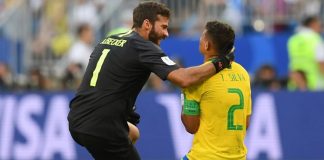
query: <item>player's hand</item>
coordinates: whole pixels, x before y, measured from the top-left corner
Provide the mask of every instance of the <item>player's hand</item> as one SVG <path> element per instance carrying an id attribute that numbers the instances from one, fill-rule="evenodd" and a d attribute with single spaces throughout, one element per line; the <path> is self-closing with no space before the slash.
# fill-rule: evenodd
<path id="1" fill-rule="evenodd" d="M 135 105 L 132 110 L 129 114 L 127 120 L 129 122 L 136 126 L 140 121 L 140 116 L 136 111 L 135 113 L 136 107 Z"/>
<path id="2" fill-rule="evenodd" d="M 220 56 L 216 58 L 212 58 L 211 61 L 213 63 L 216 70 L 216 74 L 217 73 L 224 69 L 225 68 L 230 68 L 231 64 L 234 60 L 235 56 L 234 58 L 234 50 L 229 53 L 230 54 Z"/>
<path id="3" fill-rule="evenodd" d="M 139 129 L 134 125 L 132 123 L 128 122 L 127 122 L 129 129 L 129 134 L 128 136 L 129 138 L 132 142 L 132 144 L 135 144 L 138 139 L 139 139 L 140 135 Z"/>

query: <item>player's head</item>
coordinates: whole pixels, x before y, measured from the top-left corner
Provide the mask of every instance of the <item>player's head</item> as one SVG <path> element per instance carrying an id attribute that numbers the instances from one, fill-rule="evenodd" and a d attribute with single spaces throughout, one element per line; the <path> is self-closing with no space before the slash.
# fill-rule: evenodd
<path id="1" fill-rule="evenodd" d="M 80 24 L 77 29 L 77 34 L 80 39 L 84 42 L 88 44 L 91 44 L 94 39 L 93 35 L 93 31 L 90 25 L 88 24 Z"/>
<path id="2" fill-rule="evenodd" d="M 304 18 L 302 22 L 302 25 L 305 27 L 310 28 L 316 32 L 320 33 L 321 31 L 321 24 L 320 19 L 316 16 L 308 16 Z"/>
<path id="3" fill-rule="evenodd" d="M 156 2 L 144 2 L 142 3 L 141 3 L 134 9 L 133 14 L 133 27 L 131 28 L 141 28 L 147 30 L 149 33 L 148 37 L 150 41 L 155 42 L 153 43 L 159 44 L 161 40 L 167 37 L 168 35 L 168 29 L 167 31 L 170 14 L 170 10 L 164 5 Z"/>
<path id="4" fill-rule="evenodd" d="M 205 29 L 201 36 L 200 41 L 200 46 L 199 48 L 201 53 L 205 54 L 209 54 L 210 56 L 214 55 L 215 56 L 221 55 L 225 55 L 233 51 L 235 36 L 234 29 L 233 31 L 232 27 L 227 24 L 217 21 L 211 21 L 206 23 Z"/>

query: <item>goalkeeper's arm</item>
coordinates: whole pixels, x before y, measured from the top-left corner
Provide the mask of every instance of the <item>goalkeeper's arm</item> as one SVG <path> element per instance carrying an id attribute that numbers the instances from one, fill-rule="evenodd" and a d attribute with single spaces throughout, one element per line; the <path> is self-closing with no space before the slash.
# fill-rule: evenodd
<path id="1" fill-rule="evenodd" d="M 217 73 L 224 69 L 230 67 L 231 63 L 234 59 L 234 53 L 231 52 L 231 53 L 225 56 L 221 56 L 217 58 L 213 58 L 210 63 L 206 63 L 202 65 L 186 68 L 180 68 L 173 71 L 168 74 L 167 79 L 178 86 L 182 88 L 186 88 L 192 85 L 200 83 L 204 81 L 209 78 L 216 73 Z"/>

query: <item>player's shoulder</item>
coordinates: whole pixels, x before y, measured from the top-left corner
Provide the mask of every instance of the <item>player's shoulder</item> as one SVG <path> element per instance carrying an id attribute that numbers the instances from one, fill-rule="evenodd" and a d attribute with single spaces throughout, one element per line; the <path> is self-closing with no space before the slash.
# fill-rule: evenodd
<path id="1" fill-rule="evenodd" d="M 126 30 L 126 31 L 114 34 L 109 35 L 108 37 L 118 39 L 129 39 L 133 36 L 133 32 L 135 31 L 132 30 Z"/>
<path id="2" fill-rule="evenodd" d="M 230 71 L 231 70 L 232 70 L 240 72 L 245 74 L 249 74 L 248 73 L 244 67 L 240 64 L 236 62 L 232 62 L 231 67 Z"/>
<path id="3" fill-rule="evenodd" d="M 185 88 L 181 89 L 185 92 L 193 93 L 196 92 L 201 88 L 202 84 L 203 83 L 199 84 L 193 85 L 192 86 Z"/>
<path id="4" fill-rule="evenodd" d="M 182 89 L 182 93 L 186 96 L 189 96 L 186 98 L 192 99 L 192 98 L 198 101 L 199 101 L 199 97 L 201 97 L 202 85 L 203 84 L 197 84 L 199 85 L 195 85 L 185 88 Z"/>
<path id="5" fill-rule="evenodd" d="M 122 47 L 126 46 L 128 49 L 128 47 L 143 51 L 143 50 L 147 50 L 162 51 L 160 47 L 152 42 L 148 40 L 146 40 L 142 37 L 136 32 L 132 30 L 130 30 L 125 32 L 112 35 L 109 36 L 104 39 L 100 44 L 109 45 L 113 46 Z"/>
<path id="6" fill-rule="evenodd" d="M 126 40 L 128 44 L 129 43 L 135 41 L 140 41 L 140 38 L 139 38 L 137 33 L 135 31 L 131 30 L 126 30 L 128 31 L 123 32 L 110 35 L 104 39 L 120 40 Z"/>
<path id="7" fill-rule="evenodd" d="M 233 61 L 231 65 L 233 68 L 245 70 L 243 66 L 240 64 L 234 61 Z"/>
<path id="8" fill-rule="evenodd" d="M 130 34 L 129 39 L 130 43 L 135 49 L 140 50 L 152 50 L 161 52 L 162 51 L 160 47 L 161 46 L 159 46 L 148 40 L 146 40 L 137 33 L 137 32 L 134 31 Z"/>
<path id="9" fill-rule="evenodd" d="M 216 84 L 221 83 L 228 80 L 231 75 L 239 75 L 244 77 L 245 79 L 246 77 L 249 82 L 250 78 L 248 73 L 242 65 L 236 62 L 232 62 L 231 67 L 232 68 L 226 68 L 213 76 L 207 80 L 206 80 L 204 84 L 206 85 L 209 84 Z"/>

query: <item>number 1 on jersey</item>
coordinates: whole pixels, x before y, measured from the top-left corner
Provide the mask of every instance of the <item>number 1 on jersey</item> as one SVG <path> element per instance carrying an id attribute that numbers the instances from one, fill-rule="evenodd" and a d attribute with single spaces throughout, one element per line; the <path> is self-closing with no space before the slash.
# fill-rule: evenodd
<path id="1" fill-rule="evenodd" d="M 104 49 L 102 52 L 102 54 L 99 59 L 96 65 L 96 67 L 94 71 L 93 70 L 93 75 L 90 82 L 90 86 L 91 86 L 95 87 L 98 79 L 98 76 L 104 61 L 110 50 L 111 49 Z"/>

